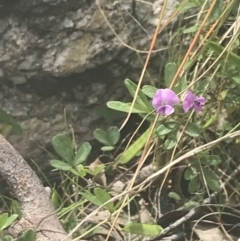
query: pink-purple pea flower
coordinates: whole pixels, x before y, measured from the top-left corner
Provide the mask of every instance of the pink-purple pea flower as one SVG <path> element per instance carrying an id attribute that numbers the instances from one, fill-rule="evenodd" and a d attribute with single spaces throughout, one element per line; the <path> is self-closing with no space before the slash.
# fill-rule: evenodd
<path id="1" fill-rule="evenodd" d="M 202 108 L 205 104 L 205 98 L 203 97 L 197 97 L 193 92 L 189 91 L 188 91 L 185 96 L 184 100 L 183 101 L 183 106 L 184 112 L 187 112 L 189 109 L 194 108 L 195 112 L 197 112 L 201 111 Z"/>
<path id="2" fill-rule="evenodd" d="M 168 116 L 172 114 L 174 111 L 174 110 L 173 106 L 179 104 L 180 102 L 179 98 L 172 90 L 168 89 L 158 89 L 153 98 L 152 104 L 153 106 L 160 115 L 164 115 Z"/>

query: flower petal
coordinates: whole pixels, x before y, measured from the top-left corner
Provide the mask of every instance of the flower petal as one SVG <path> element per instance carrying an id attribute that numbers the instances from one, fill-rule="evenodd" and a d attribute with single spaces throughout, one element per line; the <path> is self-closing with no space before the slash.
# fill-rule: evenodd
<path id="1" fill-rule="evenodd" d="M 156 110 L 163 105 L 162 96 L 162 90 L 160 89 L 158 89 L 155 94 L 153 98 L 152 103 L 153 106 Z"/>
<path id="2" fill-rule="evenodd" d="M 194 102 L 194 108 L 195 112 L 200 112 L 205 103 L 205 98 L 203 97 L 198 97 Z"/>
<path id="3" fill-rule="evenodd" d="M 170 106 L 172 106 L 176 105 L 180 103 L 179 97 L 177 96 L 175 92 L 169 89 L 165 89 L 163 90 L 164 92 L 164 102 Z"/>
<path id="4" fill-rule="evenodd" d="M 197 97 L 195 101 L 199 103 L 199 105 L 203 106 L 204 104 L 205 106 L 205 102 L 206 102 L 204 97 L 198 97 L 198 99 Z"/>
<path id="5" fill-rule="evenodd" d="M 202 105 L 194 104 L 194 109 L 196 113 L 200 112 L 201 111 L 203 106 Z"/>
<path id="6" fill-rule="evenodd" d="M 180 103 L 179 97 L 173 91 L 169 89 L 158 89 L 153 98 L 152 104 L 155 109 L 157 109 L 162 106 L 167 104 L 171 106 L 172 106 L 176 105 Z"/>
<path id="7" fill-rule="evenodd" d="M 174 108 L 173 107 L 169 105 L 164 105 L 166 106 L 162 106 L 157 109 L 157 111 L 160 115 L 164 115 L 168 116 L 172 114 L 173 112 L 174 114 Z"/>
<path id="8" fill-rule="evenodd" d="M 174 108 L 171 106 L 170 105 L 166 105 L 165 108 L 165 115 L 168 116 L 172 114 L 173 112 L 174 114 Z"/>
<path id="9" fill-rule="evenodd" d="M 188 91 L 185 96 L 183 103 L 183 108 L 185 113 L 186 112 L 191 108 L 193 107 L 195 99 L 196 99 L 196 96 L 193 92 L 189 91 Z"/>

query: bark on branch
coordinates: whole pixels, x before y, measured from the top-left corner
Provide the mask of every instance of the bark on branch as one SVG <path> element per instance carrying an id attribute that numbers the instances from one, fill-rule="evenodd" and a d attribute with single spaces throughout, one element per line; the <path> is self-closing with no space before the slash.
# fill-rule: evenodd
<path id="1" fill-rule="evenodd" d="M 22 218 L 9 230 L 10 234 L 16 237 L 24 231 L 31 229 L 35 229 L 37 232 L 37 241 L 50 241 L 72 240 L 68 238 L 66 233 L 61 225 L 53 207 L 49 199 L 49 195 L 34 172 L 20 155 L 4 137 L 0 134 L 0 173 L 9 185 L 9 187 L 19 201 L 22 209 Z"/>

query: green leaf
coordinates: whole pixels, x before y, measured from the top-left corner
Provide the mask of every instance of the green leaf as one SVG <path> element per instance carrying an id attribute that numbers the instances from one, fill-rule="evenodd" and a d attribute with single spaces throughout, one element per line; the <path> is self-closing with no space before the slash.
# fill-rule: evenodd
<path id="1" fill-rule="evenodd" d="M 102 204 L 101 200 L 100 200 L 94 195 L 87 191 L 85 192 L 79 192 L 83 197 L 93 204 L 98 205 L 96 206 L 101 206 Z"/>
<path id="2" fill-rule="evenodd" d="M 217 117 L 217 116 L 216 112 L 215 114 L 211 115 L 209 120 L 207 120 L 207 122 L 203 125 L 202 129 L 206 129 L 207 128 L 216 121 Z"/>
<path id="3" fill-rule="evenodd" d="M 140 105 L 138 106 L 143 106 L 144 108 L 148 108 L 150 107 L 151 109 L 151 106 L 147 98 L 144 94 L 140 88 L 138 94 L 138 95 L 136 99 L 136 103 Z M 137 89 L 137 85 L 135 83 L 128 79 L 126 79 L 124 83 L 128 90 L 131 96 L 134 97 Z"/>
<path id="4" fill-rule="evenodd" d="M 12 237 L 9 235 L 8 235 L 4 237 L 3 240 L 4 241 L 13 241 L 14 240 L 13 237 Z M 1 239 L 0 238 L 0 240 L 1 240 Z"/>
<path id="5" fill-rule="evenodd" d="M 8 218 L 8 213 L 2 213 L 4 214 L 0 215 L 0 230 L 3 230 L 3 228 Z"/>
<path id="6" fill-rule="evenodd" d="M 55 188 L 52 188 L 51 199 L 53 205 L 55 209 L 58 209 L 59 208 L 61 203 L 61 199 L 58 193 Z"/>
<path id="7" fill-rule="evenodd" d="M 171 149 L 176 145 L 177 141 L 178 135 L 177 131 L 174 131 L 170 133 L 167 137 L 166 141 L 164 143 L 164 147 L 166 150 L 170 150 Z"/>
<path id="8" fill-rule="evenodd" d="M 101 143 L 107 146 L 113 146 L 119 141 L 120 137 L 120 132 L 118 127 L 113 126 L 108 129 L 106 133 L 103 129 L 96 129 L 94 132 L 94 137 Z"/>
<path id="9" fill-rule="evenodd" d="M 146 236 L 157 236 L 161 234 L 162 230 L 163 230 L 161 226 L 152 224 L 134 223 L 130 223 L 126 225 L 122 230 L 129 233 L 134 234 Z"/>
<path id="10" fill-rule="evenodd" d="M 164 146 L 166 150 L 170 150 L 171 149 L 176 145 L 177 141 L 178 140 L 173 137 L 172 137 L 170 138 L 169 138 L 165 141 Z"/>
<path id="11" fill-rule="evenodd" d="M 150 126 L 135 142 L 128 147 L 128 148 L 120 157 L 116 162 L 114 165 L 115 168 L 118 164 L 125 164 L 129 162 L 132 158 L 136 156 L 139 151 L 143 148 L 147 141 L 151 131 L 152 126 Z"/>
<path id="12" fill-rule="evenodd" d="M 7 219 L 1 229 L 2 230 L 9 227 L 18 217 L 18 215 L 16 214 L 14 214 L 9 217 Z"/>
<path id="13" fill-rule="evenodd" d="M 64 159 L 62 160 L 69 162 L 67 163 L 72 164 L 74 158 L 74 154 L 73 149 L 72 142 L 69 136 L 65 134 L 60 134 L 58 135 L 57 135 L 53 138 L 52 143 L 53 146 L 58 155 Z"/>
<path id="14" fill-rule="evenodd" d="M 111 146 L 111 142 L 110 144 L 107 138 L 107 132 L 106 132 L 103 130 L 98 128 L 98 130 L 97 128 L 94 132 L 94 135 L 95 139 L 99 141 L 101 143 L 108 146 Z"/>
<path id="15" fill-rule="evenodd" d="M 192 137 L 198 137 L 200 134 L 201 130 L 197 125 L 193 123 L 189 123 L 187 126 L 185 131 L 186 133 L 187 134 Z"/>
<path id="16" fill-rule="evenodd" d="M 112 146 L 113 146 L 119 141 L 120 137 L 120 132 L 118 127 L 114 126 L 110 127 L 107 131 L 107 139 Z"/>
<path id="17" fill-rule="evenodd" d="M 180 195 L 175 192 L 170 192 L 168 195 L 169 197 L 174 199 L 178 201 L 182 199 L 181 198 Z"/>
<path id="18" fill-rule="evenodd" d="M 176 72 L 177 72 L 177 67 L 176 63 L 173 62 L 171 63 L 166 64 L 164 72 L 165 80 L 165 85 L 167 89 L 171 84 L 172 81 L 174 77 Z"/>
<path id="19" fill-rule="evenodd" d="M 205 155 L 203 159 L 201 159 L 201 163 L 204 165 L 209 165 L 207 166 L 213 165 L 217 165 L 221 163 L 222 161 L 220 157 L 216 155 L 207 155 L 206 157 Z"/>
<path id="20" fill-rule="evenodd" d="M 82 177 L 84 177 L 85 176 L 87 172 L 83 165 L 79 164 L 79 165 L 75 167 L 77 169 L 77 173 L 74 169 L 70 170 L 70 171 L 76 175 Z"/>
<path id="21" fill-rule="evenodd" d="M 194 178 L 197 174 L 197 171 L 193 166 L 189 166 L 184 173 L 184 176 L 185 180 L 190 180 Z"/>
<path id="22" fill-rule="evenodd" d="M 69 171 L 75 175 L 78 176 L 84 177 L 86 174 L 85 170 L 84 168 L 84 174 L 82 174 L 83 172 L 79 172 L 77 171 L 73 168 L 72 167 Z M 80 166 L 80 165 L 79 164 L 79 166 Z"/>
<path id="23" fill-rule="evenodd" d="M 111 199 L 111 197 L 109 193 L 105 190 L 98 187 L 96 188 L 94 188 L 94 193 L 97 199 L 103 204 Z M 107 209 L 112 213 L 113 213 L 115 209 L 114 208 L 114 204 L 115 203 L 111 202 L 105 205 L 106 210 Z"/>
<path id="24" fill-rule="evenodd" d="M 156 112 L 155 111 L 150 114 L 139 114 L 140 117 L 145 120 L 151 123 L 152 122 L 154 122 L 156 118 Z"/>
<path id="25" fill-rule="evenodd" d="M 198 176 L 194 176 L 190 181 L 188 187 L 188 189 L 189 193 L 193 194 L 198 189 L 199 185 L 199 178 Z"/>
<path id="26" fill-rule="evenodd" d="M 200 5 L 196 3 L 198 2 L 187 2 L 180 8 L 180 12 L 183 13 L 187 11 L 192 8 L 197 7 L 195 6 L 199 6 Z"/>
<path id="27" fill-rule="evenodd" d="M 213 192 L 218 191 L 219 191 L 221 187 L 221 182 L 220 184 L 219 178 L 212 170 L 204 167 L 205 168 L 202 168 L 204 176 L 206 180 L 208 186 L 210 190 L 215 191 Z"/>
<path id="28" fill-rule="evenodd" d="M 130 112 L 131 107 L 131 103 L 124 103 L 120 101 L 109 101 L 108 103 L 107 101 L 107 106 L 112 109 L 119 111 L 128 113 L 129 112 Z M 131 113 L 147 113 L 150 112 L 146 109 L 140 106 L 137 106 L 135 102 L 134 108 L 133 106 Z"/>
<path id="29" fill-rule="evenodd" d="M 186 70 L 192 66 L 193 64 L 193 60 L 189 59 L 185 62 L 183 69 Z M 196 84 L 197 86 L 197 83 Z"/>
<path id="30" fill-rule="evenodd" d="M 102 149 L 100 150 L 105 151 L 111 151 L 115 149 L 115 147 L 113 146 L 105 146 L 100 148 Z"/>
<path id="31" fill-rule="evenodd" d="M 85 169 L 87 173 L 88 173 L 94 176 L 103 171 L 105 167 L 102 163 L 101 165 L 95 167 L 94 170 Z"/>
<path id="32" fill-rule="evenodd" d="M 12 200 L 12 205 L 13 213 L 18 215 L 18 218 L 21 219 L 22 215 L 21 207 L 18 201 L 14 200 Z"/>
<path id="33" fill-rule="evenodd" d="M 20 125 L 15 123 L 13 123 L 12 126 L 12 133 L 15 134 L 22 134 L 23 131 Z"/>
<path id="34" fill-rule="evenodd" d="M 197 25 L 193 25 L 195 26 L 192 26 L 188 28 L 186 28 L 183 32 L 184 34 L 193 33 L 197 32 L 199 26 Z"/>
<path id="35" fill-rule="evenodd" d="M 209 21 L 212 22 L 213 22 L 219 18 L 222 13 L 224 9 L 223 8 L 223 0 L 217 0 L 215 5 L 214 6 L 212 11 L 209 17 Z"/>
<path id="36" fill-rule="evenodd" d="M 221 92 L 218 97 L 218 100 L 224 100 L 228 94 L 228 90 L 225 90 L 221 91 Z"/>
<path id="37" fill-rule="evenodd" d="M 142 88 L 143 93 L 147 96 L 151 98 L 153 98 L 155 94 L 158 89 L 156 87 L 149 85 L 144 85 Z"/>
<path id="38" fill-rule="evenodd" d="M 240 84 L 240 77 L 232 77 L 233 80 L 238 84 Z"/>
<path id="39" fill-rule="evenodd" d="M 223 53 L 222 58 L 227 58 L 228 62 L 232 63 L 236 68 L 240 69 L 240 56 L 237 55 L 230 51 L 227 50 Z M 210 40 L 207 44 L 209 48 L 211 48 L 215 53 L 219 55 L 224 51 L 224 47 L 223 47 L 217 43 L 211 41 Z"/>
<path id="40" fill-rule="evenodd" d="M 175 122 L 166 122 L 168 123 L 161 124 L 156 130 L 156 132 L 158 136 L 164 136 L 172 131 L 177 125 L 177 123 Z"/>
<path id="41" fill-rule="evenodd" d="M 21 241 L 35 241 L 36 237 L 36 231 L 34 230 L 28 230 L 24 232 L 23 233 L 23 234 L 21 238 Z"/>
<path id="42" fill-rule="evenodd" d="M 69 171 L 73 168 L 67 163 L 62 161 L 56 160 L 51 160 L 50 162 L 53 167 L 59 170 L 65 171 Z"/>
<path id="43" fill-rule="evenodd" d="M 74 158 L 74 165 L 78 165 L 84 162 L 88 157 L 92 149 L 92 148 L 89 142 L 84 142 L 79 148 Z"/>

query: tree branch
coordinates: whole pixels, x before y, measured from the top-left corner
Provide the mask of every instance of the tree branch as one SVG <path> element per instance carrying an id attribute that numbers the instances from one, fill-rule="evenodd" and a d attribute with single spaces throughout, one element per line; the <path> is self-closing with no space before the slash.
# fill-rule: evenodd
<path id="1" fill-rule="evenodd" d="M 22 214 L 22 218 L 12 226 L 8 232 L 15 237 L 19 236 L 24 231 L 31 229 L 35 229 L 37 232 L 37 241 L 50 241 L 70 240 L 72 239 L 66 239 L 67 235 L 60 223 L 55 211 L 49 199 L 49 195 L 41 183 L 35 172 L 31 169 L 27 163 L 13 147 L 10 143 L 6 141 L 2 135 L 0 135 L 0 173 L 9 185 L 9 187 L 19 201 L 21 206 Z"/>

